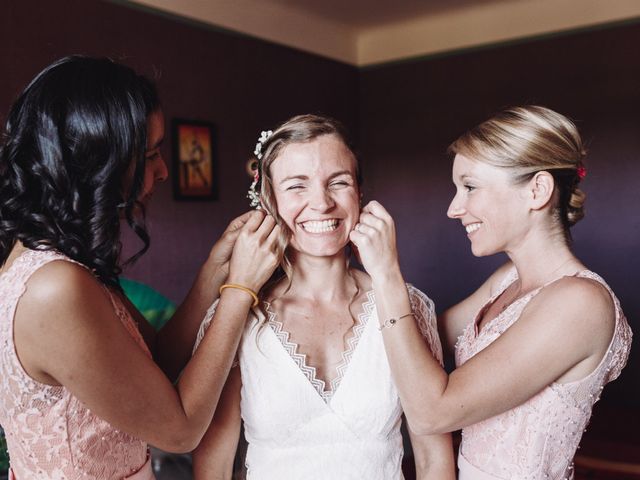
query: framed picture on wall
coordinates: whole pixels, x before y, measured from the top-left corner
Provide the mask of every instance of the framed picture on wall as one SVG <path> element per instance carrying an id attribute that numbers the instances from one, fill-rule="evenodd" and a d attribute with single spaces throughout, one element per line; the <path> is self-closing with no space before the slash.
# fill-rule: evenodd
<path id="1" fill-rule="evenodd" d="M 216 137 L 214 124 L 207 122 L 178 119 L 172 119 L 173 175 L 173 186 L 174 200 L 218 200 L 217 181 Z"/>

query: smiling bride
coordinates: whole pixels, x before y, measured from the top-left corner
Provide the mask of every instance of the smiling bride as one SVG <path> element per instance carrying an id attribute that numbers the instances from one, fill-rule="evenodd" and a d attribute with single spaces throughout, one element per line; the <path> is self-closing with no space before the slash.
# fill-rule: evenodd
<path id="1" fill-rule="evenodd" d="M 195 479 L 230 478 L 242 421 L 248 445 L 246 461 L 247 479 L 314 479 L 361 478 L 387 480 L 402 479 L 403 442 L 400 430 L 402 409 L 384 350 L 381 325 L 377 317 L 370 277 L 366 273 L 349 267 L 348 250 L 350 234 L 359 221 L 361 192 L 358 160 L 350 148 L 343 127 L 333 119 L 313 115 L 293 117 L 274 131 L 263 132 L 254 152 L 259 166 L 248 196 L 254 205 L 274 216 L 282 228 L 281 246 L 284 252 L 280 275 L 258 293 L 260 301 L 251 311 L 238 352 L 238 367 L 231 371 L 212 424 L 194 455 Z M 454 479 L 454 465 L 449 434 L 420 436 L 410 434 L 419 479 Z M 442 359 L 433 304 L 421 291 L 409 286 L 412 311 L 426 344 L 438 361 Z M 199 339 L 223 309 L 224 297 L 210 309 L 201 327 Z"/>

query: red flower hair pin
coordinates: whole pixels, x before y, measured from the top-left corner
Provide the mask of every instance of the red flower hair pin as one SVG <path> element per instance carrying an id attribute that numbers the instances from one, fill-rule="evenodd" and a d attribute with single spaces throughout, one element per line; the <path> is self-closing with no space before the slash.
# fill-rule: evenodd
<path id="1" fill-rule="evenodd" d="M 577 169 L 577 174 L 580 180 L 584 179 L 586 177 L 587 173 L 586 168 L 582 165 L 580 165 Z"/>

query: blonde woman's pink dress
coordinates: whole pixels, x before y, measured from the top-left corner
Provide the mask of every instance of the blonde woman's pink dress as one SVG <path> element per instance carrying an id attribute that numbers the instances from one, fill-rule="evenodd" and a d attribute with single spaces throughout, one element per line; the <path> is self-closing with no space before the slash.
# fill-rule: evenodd
<path id="1" fill-rule="evenodd" d="M 146 443 L 114 428 L 110 424 L 96 416 L 63 386 L 52 386 L 40 383 L 31 378 L 23 368 L 17 355 L 13 339 L 15 311 L 20 299 L 28 287 L 27 281 L 35 271 L 51 261 L 72 261 L 57 252 L 38 250 L 27 250 L 13 262 L 5 273 L 0 276 L 0 402 L 0 423 L 5 431 L 11 466 L 10 477 L 19 480 L 73 480 L 86 479 L 119 480 L 125 479 L 152 480 L 153 476 Z M 144 351 L 150 354 L 131 317 L 120 301 L 109 292 L 114 308 L 121 322 Z"/>
<path id="2" fill-rule="evenodd" d="M 590 271 L 584 270 L 575 275 L 597 282 L 606 288 L 614 301 L 615 309 L 615 329 L 608 350 L 595 370 L 580 380 L 564 383 L 552 383 L 526 402 L 508 411 L 463 429 L 463 434 L 458 461 L 460 480 L 552 480 L 573 478 L 573 458 L 591 415 L 593 406 L 600 396 L 604 385 L 618 377 L 626 363 L 630 350 L 632 334 L 617 298 L 601 277 Z M 489 345 L 517 321 L 526 305 L 542 288 L 538 288 L 513 303 L 478 332 L 477 325 L 487 307 L 511 284 L 518 278 L 514 267 L 507 275 L 500 287 L 466 328 L 458 340 L 456 347 L 456 364 L 460 366 Z"/>

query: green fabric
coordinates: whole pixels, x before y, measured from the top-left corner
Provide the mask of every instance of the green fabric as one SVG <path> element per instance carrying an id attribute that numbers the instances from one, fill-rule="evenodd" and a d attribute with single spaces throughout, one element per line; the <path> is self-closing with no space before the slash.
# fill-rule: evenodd
<path id="1" fill-rule="evenodd" d="M 143 283 L 124 278 L 120 278 L 120 284 L 125 294 L 133 304 L 153 327 L 157 330 L 161 328 L 172 316 L 176 309 L 175 304 L 158 292 L 149 286 Z"/>
<path id="2" fill-rule="evenodd" d="M 2 429 L 0 429 L 0 472 L 7 472 L 9 467 L 9 460 L 7 450 L 6 440 L 4 436 L 4 433 Z"/>

